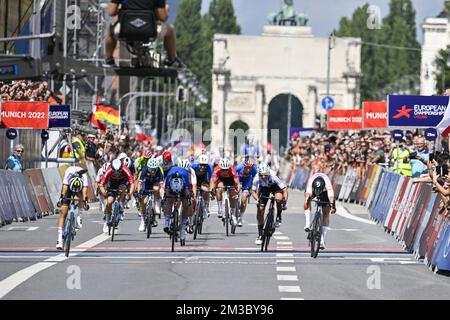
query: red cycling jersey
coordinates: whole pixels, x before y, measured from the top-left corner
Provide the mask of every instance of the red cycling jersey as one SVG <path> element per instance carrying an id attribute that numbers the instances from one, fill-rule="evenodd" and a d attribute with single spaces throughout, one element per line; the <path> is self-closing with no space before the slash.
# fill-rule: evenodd
<path id="1" fill-rule="evenodd" d="M 105 185 L 107 184 L 109 180 L 114 181 L 122 181 L 126 179 L 128 180 L 129 184 L 133 184 L 134 182 L 134 178 L 131 172 L 127 166 L 123 165 L 122 168 L 121 172 L 114 172 L 111 166 L 105 173 L 102 178 L 100 182 L 101 185 Z"/>
<path id="2" fill-rule="evenodd" d="M 218 167 L 217 165 L 214 169 L 212 181 L 213 181 L 214 184 L 217 180 L 221 178 L 226 179 L 234 179 L 235 181 L 239 181 L 239 179 L 236 171 L 234 167 L 235 166 L 230 166 L 230 168 L 229 169 L 225 171 L 220 169 L 219 165 Z"/>

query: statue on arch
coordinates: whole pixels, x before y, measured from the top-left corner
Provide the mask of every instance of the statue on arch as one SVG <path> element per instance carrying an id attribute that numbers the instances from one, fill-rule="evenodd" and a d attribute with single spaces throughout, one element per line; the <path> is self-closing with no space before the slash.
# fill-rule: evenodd
<path id="1" fill-rule="evenodd" d="M 277 13 L 272 13 L 268 15 L 268 21 L 270 25 L 276 25 L 297 26 L 306 26 L 310 18 L 305 14 L 297 12 L 295 8 L 292 0 L 284 0 L 284 4 L 281 10 Z"/>

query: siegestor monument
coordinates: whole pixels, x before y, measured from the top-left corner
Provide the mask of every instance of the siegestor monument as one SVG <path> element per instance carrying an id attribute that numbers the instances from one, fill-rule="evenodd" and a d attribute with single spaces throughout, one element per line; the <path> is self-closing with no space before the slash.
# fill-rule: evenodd
<path id="1" fill-rule="evenodd" d="M 336 108 L 360 108 L 359 82 L 361 75 L 361 42 L 359 38 L 344 38 L 314 37 L 311 27 L 307 25 L 309 20 L 308 16 L 297 11 L 292 0 L 285 0 L 281 11 L 268 15 L 268 25 L 264 26 L 262 34 L 258 36 L 216 34 L 214 38 L 213 83 L 211 144 L 212 150 L 222 147 L 238 147 L 244 142 L 234 137 L 236 130 L 254 136 L 261 148 L 271 142 L 275 147 L 286 147 L 290 128 L 316 128 L 316 120 L 326 114 L 321 105 L 321 100 L 326 96 L 328 73 L 328 51 L 330 46 L 330 93 L 336 104 Z"/>

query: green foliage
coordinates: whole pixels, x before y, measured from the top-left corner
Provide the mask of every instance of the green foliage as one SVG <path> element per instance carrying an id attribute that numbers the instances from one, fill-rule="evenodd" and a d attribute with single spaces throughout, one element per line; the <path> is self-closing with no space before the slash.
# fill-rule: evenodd
<path id="1" fill-rule="evenodd" d="M 435 62 L 437 67 L 437 71 L 435 75 L 436 79 L 436 92 L 439 94 L 443 94 L 447 88 L 450 88 L 450 68 L 447 64 L 449 57 L 448 49 L 450 51 L 450 47 L 448 47 L 447 50 L 441 50 L 436 58 Z M 430 75 L 428 76 L 432 76 L 434 75 Z"/>
<path id="2" fill-rule="evenodd" d="M 196 107 L 196 116 L 200 118 L 210 119 L 211 115 L 211 103 L 212 81 L 211 71 L 213 60 L 213 37 L 215 33 L 230 34 L 240 34 L 241 31 L 236 18 L 232 2 L 231 0 L 213 0 L 210 5 L 208 13 L 201 17 L 201 0 L 182 0 L 178 10 L 175 22 L 175 26 L 177 35 L 177 50 L 178 54 L 196 76 L 202 86 L 206 89 L 208 96 L 208 102 L 207 104 Z M 208 122 L 204 128 L 206 130 L 211 126 Z"/>
<path id="3" fill-rule="evenodd" d="M 375 46 L 364 43 L 371 43 L 409 48 L 421 48 L 416 38 L 416 24 L 415 19 L 416 13 L 411 0 L 391 0 L 389 14 L 383 19 L 382 24 L 379 29 L 369 29 L 367 25 L 369 18 L 369 3 L 357 8 L 353 14 L 351 20 L 345 17 L 341 19 L 339 29 L 336 34 L 342 37 L 360 37 L 363 43 L 362 49 L 362 69 L 363 77 L 361 83 L 361 96 L 362 100 L 376 100 L 383 98 L 385 92 L 386 88 L 396 87 L 392 85 L 402 81 L 407 76 L 420 74 L 420 51 L 402 50 L 390 48 Z M 414 89 L 413 83 L 410 88 L 404 88 L 412 93 Z"/>

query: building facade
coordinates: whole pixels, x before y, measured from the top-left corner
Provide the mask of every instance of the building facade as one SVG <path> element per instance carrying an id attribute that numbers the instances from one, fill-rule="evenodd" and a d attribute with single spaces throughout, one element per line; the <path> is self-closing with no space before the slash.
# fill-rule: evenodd
<path id="1" fill-rule="evenodd" d="M 256 138 L 257 142 L 260 146 L 266 146 L 268 142 L 275 143 L 269 134 L 272 129 L 279 129 L 279 147 L 286 146 L 289 134 L 289 127 L 304 128 L 315 128 L 317 117 L 327 115 L 321 105 L 321 101 L 327 95 L 328 51 L 330 43 L 330 94 L 335 102 L 335 108 L 342 109 L 360 108 L 359 82 L 361 75 L 361 42 L 359 38 L 335 38 L 331 43 L 327 37 L 315 37 L 310 26 L 285 26 L 267 25 L 261 36 L 215 34 L 214 41 L 212 119 L 212 148 L 233 145 L 232 129 L 239 127 Z"/>

